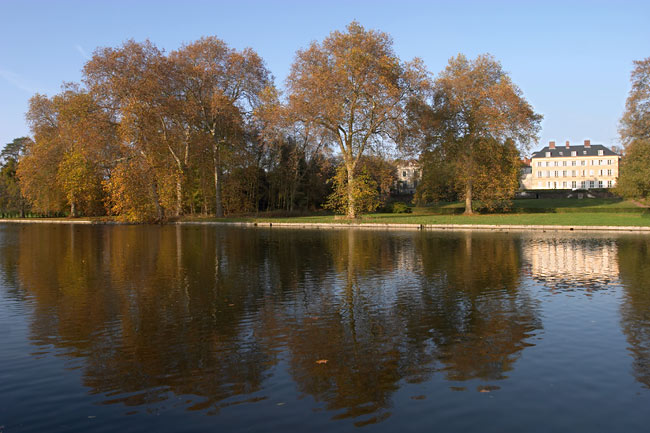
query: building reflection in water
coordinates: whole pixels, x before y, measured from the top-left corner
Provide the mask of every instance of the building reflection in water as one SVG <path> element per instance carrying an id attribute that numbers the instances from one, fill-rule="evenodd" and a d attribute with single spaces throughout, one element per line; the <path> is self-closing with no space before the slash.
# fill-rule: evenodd
<path id="1" fill-rule="evenodd" d="M 618 246 L 616 239 L 606 235 L 554 233 L 535 233 L 522 236 L 522 252 L 526 271 L 533 279 L 542 283 L 553 291 L 566 291 L 581 290 L 592 291 L 606 288 L 619 280 L 619 269 Z"/>

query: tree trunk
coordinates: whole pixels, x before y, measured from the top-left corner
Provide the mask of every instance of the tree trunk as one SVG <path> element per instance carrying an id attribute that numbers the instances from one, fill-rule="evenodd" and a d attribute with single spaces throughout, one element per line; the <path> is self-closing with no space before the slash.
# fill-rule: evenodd
<path id="1" fill-rule="evenodd" d="M 465 205 L 465 209 L 464 214 L 467 215 L 471 215 L 473 214 L 472 205 L 472 181 L 470 180 L 469 179 L 466 188 Z"/>
<path id="2" fill-rule="evenodd" d="M 182 178 L 180 173 L 179 172 L 176 182 L 176 205 L 175 216 L 179 217 L 182 213 Z"/>
<path id="3" fill-rule="evenodd" d="M 151 186 L 152 186 L 152 190 L 154 201 L 156 207 L 157 215 L 158 222 L 162 222 L 164 219 L 164 209 L 160 204 L 159 196 L 156 182 L 153 182 Z"/>
<path id="4" fill-rule="evenodd" d="M 73 199 L 70 204 L 70 217 L 74 218 L 75 216 L 76 218 L 76 209 L 75 202 Z"/>
<path id="5" fill-rule="evenodd" d="M 354 191 L 354 181 L 355 183 L 354 174 L 354 164 L 346 164 L 348 179 L 347 187 L 348 197 L 347 218 L 351 219 L 355 219 L 357 215 L 356 210 L 356 203 Z"/>
<path id="6" fill-rule="evenodd" d="M 214 174 L 215 192 L 215 203 L 216 209 L 215 211 L 216 217 L 222 217 L 224 216 L 222 204 L 221 189 L 221 171 L 220 150 L 218 145 L 214 143 L 213 148 Z"/>

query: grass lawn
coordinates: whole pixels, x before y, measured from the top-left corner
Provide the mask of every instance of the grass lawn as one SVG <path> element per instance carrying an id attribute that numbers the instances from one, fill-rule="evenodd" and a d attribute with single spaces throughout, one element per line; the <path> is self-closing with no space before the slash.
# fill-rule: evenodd
<path id="1" fill-rule="evenodd" d="M 650 226 L 650 215 L 635 213 L 552 213 L 520 214 L 496 214 L 467 216 L 463 215 L 429 215 L 407 214 L 386 214 L 379 213 L 366 215 L 351 223 L 410 224 L 476 224 L 499 225 L 562 225 L 585 226 Z M 333 216 L 305 216 L 301 217 L 281 217 L 273 218 L 255 217 L 225 218 L 221 219 L 213 218 L 199 219 L 203 221 L 244 222 L 268 222 L 305 223 L 324 223 L 347 224 L 352 222 L 344 219 L 337 219 Z"/>
<path id="2" fill-rule="evenodd" d="M 434 206 L 415 207 L 412 214 L 373 213 L 354 221 L 337 219 L 332 215 L 323 214 L 308 216 L 283 217 L 271 215 L 247 216 L 222 218 L 191 216 L 182 217 L 180 221 L 247 222 L 319 223 L 351 224 L 366 223 L 393 224 L 475 224 L 498 225 L 555 225 L 578 226 L 650 226 L 650 210 L 630 201 L 615 199 L 520 199 L 514 201 L 514 212 L 499 214 L 478 214 L 471 216 L 459 214 L 442 214 L 441 209 L 456 209 L 461 212 L 465 203 L 440 203 Z M 90 220 L 96 222 L 112 221 L 113 217 L 95 217 L 93 218 L 79 218 L 79 220 Z M 540 209 L 540 212 L 526 212 L 525 209 Z M 70 221 L 66 218 L 56 218 L 56 220 Z"/>
<path id="3" fill-rule="evenodd" d="M 571 209 L 579 209 L 581 212 L 590 209 L 608 210 L 621 209 L 638 209 L 642 211 L 637 203 L 629 200 L 593 198 L 579 199 L 517 199 L 513 200 L 513 212 L 524 212 L 528 210 L 565 211 L 571 211 Z M 423 214 L 432 214 L 439 210 L 448 210 L 453 209 L 457 210 L 464 209 L 464 202 L 441 202 L 433 205 L 414 208 L 414 213 Z"/>
<path id="4" fill-rule="evenodd" d="M 499 225 L 553 225 L 586 226 L 650 226 L 650 214 L 646 208 L 641 208 L 635 202 L 619 199 L 588 199 L 519 199 L 514 201 L 512 213 L 496 214 L 478 214 L 471 216 L 459 214 L 442 214 L 441 209 L 461 211 L 464 207 L 464 202 L 440 203 L 433 206 L 415 207 L 412 214 L 400 214 L 378 213 L 365 215 L 352 223 L 429 224 L 476 224 Z M 326 223 L 347 224 L 351 222 L 344 219 L 337 219 L 333 216 L 318 215 L 316 216 L 286 217 L 250 217 L 218 219 L 211 218 L 206 220 L 240 222 L 279 222 L 302 223 Z M 533 212 L 526 212 L 529 208 Z"/>

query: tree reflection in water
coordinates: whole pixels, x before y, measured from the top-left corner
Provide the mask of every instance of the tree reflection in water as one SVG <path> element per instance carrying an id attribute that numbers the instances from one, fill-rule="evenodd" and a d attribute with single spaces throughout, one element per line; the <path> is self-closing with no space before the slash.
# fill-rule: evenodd
<path id="1" fill-rule="evenodd" d="M 621 308 L 622 322 L 622 328 L 628 340 L 633 358 L 633 369 L 636 379 L 646 388 L 650 388 L 650 239 L 645 236 L 640 237 L 626 237 L 619 240 L 618 245 L 618 254 L 620 266 L 620 276 L 625 292 L 624 301 Z"/>
<path id="2" fill-rule="evenodd" d="M 35 226 L 19 230 L 17 274 L 22 293 L 35 301 L 31 330 L 33 342 L 46 350 L 51 345 L 82 364 L 84 385 L 104 397 L 104 403 L 120 403 L 131 406 L 151 405 L 182 394 L 186 409 L 215 413 L 227 405 L 268 399 L 278 368 L 286 368 L 302 397 L 314 399 L 318 408 L 331 411 L 334 418 L 352 418 L 357 426 L 380 421 L 390 415 L 393 394 L 406 383 L 424 382 L 441 370 L 448 381 L 496 381 L 506 377 L 533 334 L 541 328 L 537 304 L 520 286 L 522 263 L 519 239 L 510 235 L 406 233 L 388 233 L 369 231 L 297 231 L 168 226 L 160 227 L 137 226 L 115 227 Z"/>

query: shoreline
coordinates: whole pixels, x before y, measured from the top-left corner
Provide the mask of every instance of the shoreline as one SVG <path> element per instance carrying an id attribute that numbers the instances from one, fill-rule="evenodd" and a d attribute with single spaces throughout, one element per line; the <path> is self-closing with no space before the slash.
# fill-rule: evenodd
<path id="1" fill-rule="evenodd" d="M 288 222 L 274 222 L 266 221 L 262 222 L 210 221 L 172 221 L 156 225 L 234 226 L 239 227 L 264 228 L 325 229 L 407 230 L 440 231 L 493 231 L 497 232 L 518 231 L 571 231 L 578 232 L 582 231 L 593 232 L 633 232 L 650 233 L 650 226 L 617 226 L 595 225 L 544 225 L 490 224 L 425 224 L 403 223 L 326 223 Z M 81 225 L 150 225 L 148 224 L 113 221 L 99 221 L 83 219 L 76 220 L 50 219 L 7 219 L 0 220 L 0 224 L 58 224 Z"/>

